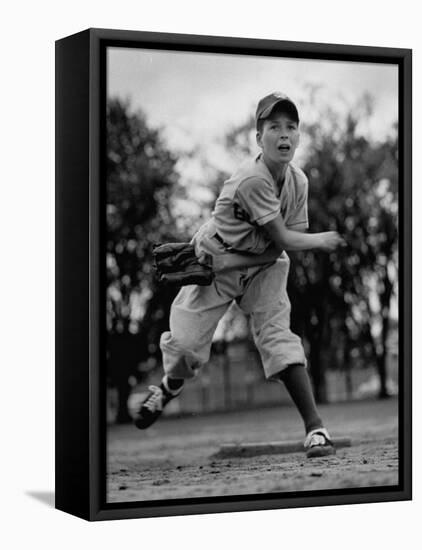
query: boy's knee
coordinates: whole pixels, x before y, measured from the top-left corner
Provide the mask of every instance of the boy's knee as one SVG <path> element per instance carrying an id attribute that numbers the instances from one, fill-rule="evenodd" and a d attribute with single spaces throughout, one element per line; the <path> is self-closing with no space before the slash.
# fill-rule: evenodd
<path id="1" fill-rule="evenodd" d="M 165 332 L 161 335 L 160 342 L 160 347 L 163 353 L 171 353 L 183 356 L 188 353 L 192 352 L 195 347 L 195 343 L 197 340 L 187 330 L 176 336 L 171 332 Z"/>
<path id="2" fill-rule="evenodd" d="M 187 338 L 181 340 L 173 336 L 171 332 L 166 332 L 162 334 L 160 341 L 160 346 L 162 353 L 164 371 L 169 375 L 176 378 L 190 378 L 195 377 L 200 367 L 208 360 L 209 353 L 205 349 L 199 350 L 195 350 L 194 346 L 194 342 Z"/>
<path id="3" fill-rule="evenodd" d="M 194 360 L 190 358 L 186 357 L 180 357 L 176 360 L 173 358 L 167 358 L 163 357 L 163 364 L 164 372 L 169 376 L 173 378 L 180 379 L 187 379 L 194 378 L 197 374 L 200 368 L 200 364 Z"/>

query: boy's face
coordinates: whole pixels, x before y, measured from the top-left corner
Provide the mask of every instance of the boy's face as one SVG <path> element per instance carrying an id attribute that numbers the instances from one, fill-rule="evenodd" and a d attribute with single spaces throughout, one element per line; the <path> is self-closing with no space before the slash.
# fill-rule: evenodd
<path id="1" fill-rule="evenodd" d="M 289 163 L 293 158 L 299 142 L 300 135 L 298 125 L 287 113 L 279 112 L 271 116 L 263 122 L 261 131 L 257 131 L 257 143 L 261 148 L 266 162 L 273 165 Z"/>

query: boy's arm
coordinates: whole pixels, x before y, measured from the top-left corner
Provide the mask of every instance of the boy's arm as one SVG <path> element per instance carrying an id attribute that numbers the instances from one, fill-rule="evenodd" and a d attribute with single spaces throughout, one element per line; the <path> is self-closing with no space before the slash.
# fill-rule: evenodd
<path id="1" fill-rule="evenodd" d="M 286 226 L 282 217 L 281 213 L 277 218 L 262 226 L 267 232 L 272 239 L 273 243 L 264 253 L 256 255 L 246 255 L 235 253 L 228 253 L 213 256 L 213 269 L 216 273 L 241 268 L 258 266 L 273 262 L 278 259 L 284 250 L 291 251 L 298 251 L 318 248 L 325 251 L 331 251 L 345 243 L 338 233 L 334 231 L 310 234 L 305 232 L 306 229 L 289 230 Z"/>
<path id="2" fill-rule="evenodd" d="M 337 232 L 333 231 L 309 234 L 296 231 L 289 230 L 286 226 L 281 214 L 273 220 L 263 225 L 263 229 L 267 232 L 272 241 L 274 246 L 280 253 L 284 250 L 297 251 L 313 249 L 318 248 L 325 251 L 332 251 L 340 245 L 345 245 L 344 241 Z"/>

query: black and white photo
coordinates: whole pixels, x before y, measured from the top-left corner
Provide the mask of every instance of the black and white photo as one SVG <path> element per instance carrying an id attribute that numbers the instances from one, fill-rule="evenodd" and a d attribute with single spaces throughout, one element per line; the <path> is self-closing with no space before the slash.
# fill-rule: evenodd
<path id="1" fill-rule="evenodd" d="M 405 209 L 409 201 L 409 175 L 404 166 L 408 112 L 404 102 L 403 60 L 406 51 L 379 49 L 281 43 L 258 44 L 245 40 L 173 36 L 97 31 L 94 49 L 97 55 L 94 121 L 95 150 L 90 161 L 94 167 L 96 239 L 98 285 L 93 294 L 97 332 L 94 340 L 95 450 L 99 508 L 112 517 L 114 512 L 148 515 L 183 513 L 266 508 L 399 499 L 409 497 L 409 438 L 404 421 L 409 413 L 410 363 L 403 328 L 409 321 L 409 251 L 404 249 L 409 233 Z"/>

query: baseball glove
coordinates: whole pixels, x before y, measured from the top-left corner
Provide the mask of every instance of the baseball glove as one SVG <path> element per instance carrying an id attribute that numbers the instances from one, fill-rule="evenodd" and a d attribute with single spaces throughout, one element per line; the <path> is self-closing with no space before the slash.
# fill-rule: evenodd
<path id="1" fill-rule="evenodd" d="M 194 284 L 204 286 L 210 285 L 213 281 L 214 275 L 212 267 L 212 260 L 211 256 L 206 255 L 199 261 L 196 255 L 194 246 L 188 243 L 168 243 L 154 246 L 153 252 L 156 274 L 160 283 L 164 284 L 181 286 Z"/>

